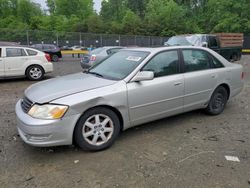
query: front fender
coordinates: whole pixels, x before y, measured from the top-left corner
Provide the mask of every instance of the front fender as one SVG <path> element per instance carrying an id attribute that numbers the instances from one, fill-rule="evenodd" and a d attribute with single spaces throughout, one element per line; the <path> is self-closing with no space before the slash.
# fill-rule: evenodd
<path id="1" fill-rule="evenodd" d="M 115 84 L 108 86 L 95 89 L 78 93 L 60 98 L 53 101 L 50 103 L 62 104 L 70 106 L 70 108 L 65 116 L 69 115 L 67 116 L 78 114 L 82 114 L 88 110 L 89 109 L 98 106 L 109 106 L 116 109 L 118 111 L 119 111 L 122 116 L 123 120 L 123 124 L 124 129 L 126 129 L 130 127 L 130 122 L 128 110 L 127 93 L 126 83 L 124 81 L 120 81 Z"/>

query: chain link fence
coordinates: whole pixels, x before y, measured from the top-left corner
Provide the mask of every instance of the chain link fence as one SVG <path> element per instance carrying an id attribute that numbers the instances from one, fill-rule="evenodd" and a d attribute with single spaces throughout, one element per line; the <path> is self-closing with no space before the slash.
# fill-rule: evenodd
<path id="1" fill-rule="evenodd" d="M 54 44 L 58 46 L 79 46 L 88 47 L 93 46 L 91 47 L 112 46 L 135 46 L 146 47 L 159 46 L 163 45 L 165 41 L 167 41 L 168 37 L 148 36 L 129 35 L 107 34 L 95 34 L 91 33 L 71 32 L 42 31 L 36 30 L 26 30 L 4 29 L 0 29 L 0 41 L 16 42 L 22 45 L 43 44 Z M 250 49 L 250 36 L 245 36 L 244 40 L 243 49 Z"/>
<path id="2" fill-rule="evenodd" d="M 43 44 L 54 44 L 58 46 L 80 46 L 87 47 L 94 46 L 92 47 L 111 46 L 141 46 L 146 47 L 163 45 L 165 41 L 167 41 L 168 37 L 146 36 L 128 35 L 106 34 L 94 34 L 90 33 L 70 32 L 60 32 L 50 31 L 28 30 L 18 30 L 4 29 L 0 29 L 0 41 L 16 42 L 22 45 Z"/>

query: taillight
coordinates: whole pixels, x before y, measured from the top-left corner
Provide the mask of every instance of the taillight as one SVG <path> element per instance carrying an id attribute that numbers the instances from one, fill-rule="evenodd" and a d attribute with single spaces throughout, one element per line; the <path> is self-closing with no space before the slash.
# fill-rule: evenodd
<path id="1" fill-rule="evenodd" d="M 242 70 L 241 77 L 242 81 L 244 78 L 244 72 Z"/>
<path id="2" fill-rule="evenodd" d="M 51 58 L 49 54 L 45 54 L 45 56 L 48 62 L 51 62 Z"/>
<path id="3" fill-rule="evenodd" d="M 92 55 L 90 58 L 90 61 L 95 61 L 96 59 L 96 55 Z"/>

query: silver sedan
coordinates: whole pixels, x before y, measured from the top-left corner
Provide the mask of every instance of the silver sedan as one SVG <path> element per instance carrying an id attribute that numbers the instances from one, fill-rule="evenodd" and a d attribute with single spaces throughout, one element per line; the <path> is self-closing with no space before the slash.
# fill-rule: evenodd
<path id="1" fill-rule="evenodd" d="M 207 48 L 189 47 L 179 47 L 145 48 L 126 49 L 118 52 L 108 58 L 101 63 L 84 73 L 79 73 L 56 78 L 35 84 L 26 89 L 24 98 L 18 101 L 16 105 L 17 123 L 18 131 L 22 139 L 28 144 L 35 146 L 52 146 L 76 144 L 82 149 L 95 151 L 104 149 L 112 145 L 121 131 L 137 125 L 174 115 L 197 109 L 204 109 L 206 113 L 213 115 L 217 115 L 223 112 L 228 100 L 240 93 L 243 87 L 243 71 L 241 65 L 231 63 L 215 52 Z"/>

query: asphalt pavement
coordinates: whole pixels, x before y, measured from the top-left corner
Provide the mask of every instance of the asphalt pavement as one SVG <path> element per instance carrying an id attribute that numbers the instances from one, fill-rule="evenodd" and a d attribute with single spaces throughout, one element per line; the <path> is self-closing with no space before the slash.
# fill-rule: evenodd
<path id="1" fill-rule="evenodd" d="M 0 81 L 0 187 L 91 187 L 101 188 L 106 187 L 148 187 L 207 188 L 243 188 L 250 187 L 250 61 L 250 56 L 245 55 L 239 63 L 244 64 L 245 76 L 245 86 L 243 92 L 229 102 L 224 112 L 218 116 L 209 116 L 199 110 L 160 120 L 129 129 L 122 133 L 113 146 L 107 150 L 99 152 L 84 152 L 73 146 L 67 146 L 44 148 L 36 148 L 25 144 L 20 138 L 16 129 L 16 122 L 14 110 L 17 100 L 21 98 L 25 89 L 34 83 L 25 79 L 13 79 Z M 46 77 L 46 79 L 82 71 L 78 59 L 67 55 L 62 61 L 55 63 L 55 71 Z M 235 156 L 228 161 L 224 156 Z"/>

